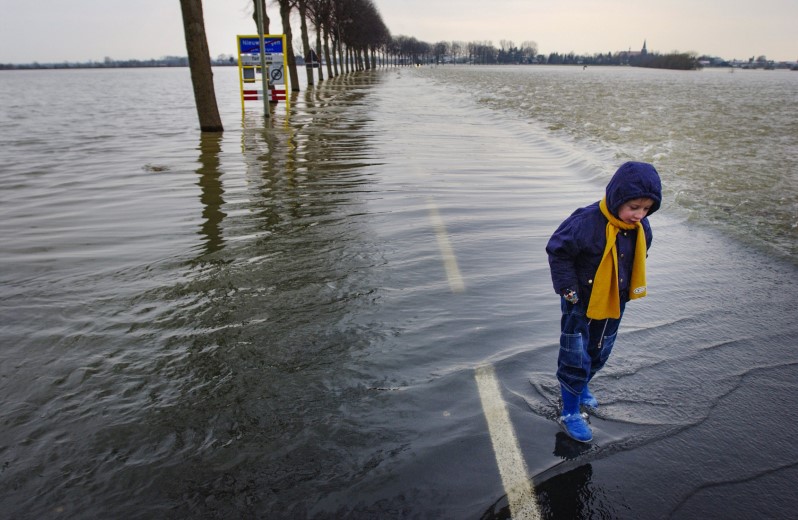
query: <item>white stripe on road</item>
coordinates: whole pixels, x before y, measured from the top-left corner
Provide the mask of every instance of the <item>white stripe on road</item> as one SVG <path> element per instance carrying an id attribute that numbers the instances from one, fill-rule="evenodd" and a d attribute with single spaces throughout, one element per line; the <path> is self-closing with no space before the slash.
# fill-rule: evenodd
<path id="1" fill-rule="evenodd" d="M 528 472 L 519 445 L 500 391 L 493 367 L 489 364 L 476 368 L 475 377 L 490 435 L 502 482 L 507 494 L 512 520 L 540 519 L 540 515 L 532 483 L 528 476 Z"/>
<path id="2" fill-rule="evenodd" d="M 434 202 L 430 199 L 428 202 L 429 215 L 436 233 L 437 240 L 451 291 L 456 293 L 465 291 L 464 282 L 459 270 L 456 258 L 448 236 L 444 222 Z"/>

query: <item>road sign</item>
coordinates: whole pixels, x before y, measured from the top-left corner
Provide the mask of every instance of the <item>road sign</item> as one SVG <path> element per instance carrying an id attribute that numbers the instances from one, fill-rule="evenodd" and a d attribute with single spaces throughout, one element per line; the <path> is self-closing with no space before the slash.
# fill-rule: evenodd
<path id="1" fill-rule="evenodd" d="M 284 78 L 284 70 L 283 63 L 272 63 L 269 67 L 269 78 L 270 84 L 277 85 L 282 85 L 285 83 Z"/>
<path id="2" fill-rule="evenodd" d="M 288 107 L 289 101 L 285 94 L 287 88 L 285 87 L 281 90 L 279 95 L 275 95 L 276 90 L 271 88 L 272 85 L 287 85 L 288 81 L 285 76 L 287 69 L 287 58 L 284 50 L 286 46 L 285 35 L 263 35 L 265 70 L 261 72 L 260 39 L 259 35 L 237 35 L 239 74 L 242 112 L 245 108 L 245 101 L 264 99 L 268 97 L 274 102 L 283 99 Z M 258 81 L 264 81 L 263 89 L 272 91 L 271 95 L 258 91 L 244 90 L 244 83 L 252 84 Z"/>
<path id="3" fill-rule="evenodd" d="M 247 66 L 260 66 L 260 58 L 259 53 L 256 52 L 251 54 L 241 54 L 241 64 Z M 277 62 L 281 62 L 283 55 L 280 53 L 270 53 L 268 51 L 265 55 L 265 61 L 268 63 Z"/>
<path id="4" fill-rule="evenodd" d="M 260 48 L 257 36 L 251 37 L 243 36 L 239 36 L 239 52 L 242 54 L 259 54 Z M 283 35 L 264 35 L 264 45 L 266 54 L 278 53 L 283 54 Z"/>

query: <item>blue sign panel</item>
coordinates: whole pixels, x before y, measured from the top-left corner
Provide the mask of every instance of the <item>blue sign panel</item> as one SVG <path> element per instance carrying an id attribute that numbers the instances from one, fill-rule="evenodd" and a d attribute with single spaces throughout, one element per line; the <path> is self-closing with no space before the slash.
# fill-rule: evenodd
<path id="1" fill-rule="evenodd" d="M 258 54 L 260 51 L 259 39 L 256 37 L 239 38 L 240 54 Z M 265 54 L 272 54 L 283 53 L 282 42 L 282 37 L 276 37 L 264 36 Z"/>

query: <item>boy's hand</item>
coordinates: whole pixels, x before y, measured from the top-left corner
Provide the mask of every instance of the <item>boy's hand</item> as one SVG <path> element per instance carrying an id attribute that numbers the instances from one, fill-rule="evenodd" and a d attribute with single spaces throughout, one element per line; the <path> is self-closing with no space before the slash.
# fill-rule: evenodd
<path id="1" fill-rule="evenodd" d="M 562 293 L 563 298 L 568 302 L 572 304 L 574 304 L 578 303 L 579 299 L 577 294 L 575 290 L 569 289 L 565 289 Z"/>

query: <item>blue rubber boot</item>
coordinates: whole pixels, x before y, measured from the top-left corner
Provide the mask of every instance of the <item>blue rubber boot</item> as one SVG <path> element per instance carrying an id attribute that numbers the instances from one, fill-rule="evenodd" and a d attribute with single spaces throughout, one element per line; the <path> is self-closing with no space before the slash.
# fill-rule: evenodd
<path id="1" fill-rule="evenodd" d="M 561 392 L 563 403 L 562 415 L 559 417 L 558 422 L 565 433 L 573 439 L 579 442 L 588 442 L 592 440 L 592 432 L 585 419 L 580 412 L 580 396 L 571 393 L 561 386 Z"/>
<path id="2" fill-rule="evenodd" d="M 599 404 L 597 400 L 590 391 L 587 385 L 586 385 L 580 397 L 580 401 L 581 405 L 590 408 L 594 409 L 598 408 Z"/>

